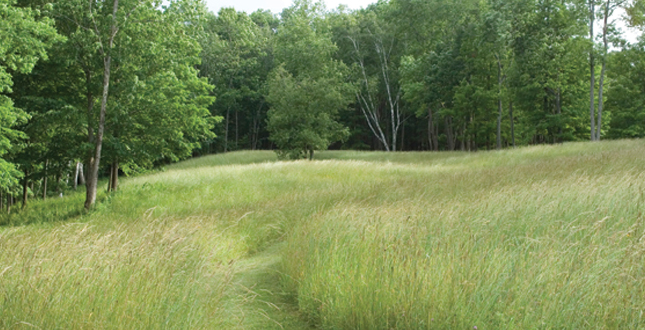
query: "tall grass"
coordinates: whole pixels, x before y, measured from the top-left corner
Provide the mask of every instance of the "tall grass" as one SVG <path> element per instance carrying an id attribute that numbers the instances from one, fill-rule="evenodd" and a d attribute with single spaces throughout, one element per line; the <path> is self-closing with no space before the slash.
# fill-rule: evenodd
<path id="1" fill-rule="evenodd" d="M 31 204 L 26 211 L 11 216 L 13 226 L 0 226 L 0 328 L 35 327 L 46 329 L 233 329 L 304 328 L 301 322 L 282 322 L 274 313 L 286 312 L 270 299 L 288 293 L 304 318 L 324 329 L 407 329 L 616 328 L 643 328 L 645 303 L 645 226 L 642 213 L 645 206 L 645 143 L 641 140 L 536 147 L 500 152 L 466 153 L 403 153 L 399 154 L 335 151 L 317 153 L 319 161 L 277 162 L 270 152 L 243 152 L 205 157 L 166 167 L 164 171 L 126 179 L 118 193 L 109 195 L 91 214 L 56 218 L 82 207 L 81 195 Z M 261 263 L 270 268 L 279 259 L 282 288 L 269 286 L 277 278 L 273 269 L 256 270 Z M 260 289 L 268 292 L 262 301 L 250 302 Z M 70 212 L 52 211 L 61 204 Z"/>
<path id="2" fill-rule="evenodd" d="M 645 147 L 641 141 L 592 145 L 529 148 L 517 152 L 491 153 L 470 156 L 459 164 L 459 171 L 446 171 L 444 166 L 384 166 L 378 176 L 394 178 L 372 199 L 362 203 L 344 202 L 308 221 L 303 221 L 288 235 L 284 258 L 285 282 L 297 295 L 301 311 L 324 329 L 537 329 L 547 328 L 568 329 L 645 329 L 645 224 L 643 218 L 645 203 Z"/>

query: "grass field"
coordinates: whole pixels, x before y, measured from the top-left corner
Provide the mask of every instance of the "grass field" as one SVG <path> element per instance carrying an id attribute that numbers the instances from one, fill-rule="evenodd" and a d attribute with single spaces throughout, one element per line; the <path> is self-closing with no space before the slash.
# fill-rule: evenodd
<path id="1" fill-rule="evenodd" d="M 0 316 L 0 328 L 15 329 L 543 329 L 645 329 L 645 141 L 637 140 L 530 147 L 498 152 L 462 153 L 388 153 L 333 151 L 316 153 L 317 161 L 277 162 L 273 152 L 239 152 L 200 158 L 166 167 L 163 171 L 124 180 L 120 192 L 102 197 L 102 203 L 90 214 L 82 214 L 82 192 L 60 199 L 33 202 L 23 213 L 0 217 Z"/>

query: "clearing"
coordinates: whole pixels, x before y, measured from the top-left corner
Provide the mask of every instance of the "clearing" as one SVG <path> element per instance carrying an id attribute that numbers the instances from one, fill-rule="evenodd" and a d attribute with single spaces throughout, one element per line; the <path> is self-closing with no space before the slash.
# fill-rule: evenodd
<path id="1" fill-rule="evenodd" d="M 645 329 L 645 140 L 618 141 L 529 147 L 497 152 L 399 153 L 332 151 L 316 153 L 316 161 L 278 162 L 271 151 L 239 152 L 194 159 L 169 166 L 162 171 L 125 179 L 118 193 L 100 196 L 102 201 L 90 215 L 81 213 L 83 191 L 65 197 L 34 202 L 24 211 L 0 219 L 0 328 L 21 329 L 474 329 Z"/>

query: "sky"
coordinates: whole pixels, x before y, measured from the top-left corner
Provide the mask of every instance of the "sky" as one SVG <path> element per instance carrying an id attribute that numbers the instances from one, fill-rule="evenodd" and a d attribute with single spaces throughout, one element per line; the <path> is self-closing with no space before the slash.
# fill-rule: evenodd
<path id="1" fill-rule="evenodd" d="M 269 9 L 272 13 L 279 14 L 285 8 L 290 6 L 294 0 L 209 0 L 205 0 L 209 9 L 213 12 L 217 13 L 222 7 L 233 7 L 238 11 L 244 11 L 248 13 L 252 13 L 258 9 Z M 324 0 L 328 10 L 337 8 L 340 3 L 346 5 L 351 9 L 364 8 L 378 0 Z M 617 26 L 623 31 L 623 35 L 628 41 L 633 43 L 637 41 L 637 37 L 641 33 L 632 29 L 626 28 L 623 22 L 617 22 Z M 597 19 L 596 32 L 601 32 L 600 19 Z M 623 15 L 623 11 L 617 11 L 614 16 L 617 18 Z"/>
<path id="2" fill-rule="evenodd" d="M 216 13 L 223 7 L 233 7 L 238 11 L 244 11 L 248 13 L 254 12 L 258 9 L 268 9 L 275 13 L 280 13 L 284 8 L 288 7 L 292 4 L 293 0 L 264 0 L 266 1 L 258 0 L 206 0 L 207 5 L 210 10 Z M 324 0 L 328 10 L 329 9 L 334 9 L 340 4 L 346 5 L 351 9 L 357 9 L 366 7 L 370 4 L 375 2 L 378 0 Z"/>

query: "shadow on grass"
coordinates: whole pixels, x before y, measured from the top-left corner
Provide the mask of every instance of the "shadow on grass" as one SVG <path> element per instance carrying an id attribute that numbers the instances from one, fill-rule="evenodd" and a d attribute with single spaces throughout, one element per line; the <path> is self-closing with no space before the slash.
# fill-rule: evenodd
<path id="1" fill-rule="evenodd" d="M 21 203 L 16 203 L 11 209 L 11 214 L 4 208 L 0 213 L 0 228 L 5 227 L 12 227 L 43 224 L 51 224 L 61 222 L 66 222 L 72 220 L 83 221 L 83 216 L 89 213 L 84 209 L 85 191 L 80 189 L 77 191 L 72 191 L 69 195 L 62 197 L 52 197 L 45 200 L 40 199 L 36 200 L 30 200 L 24 210 Z M 108 202 L 112 198 L 104 191 L 98 193 L 96 204 L 102 204 Z"/>

